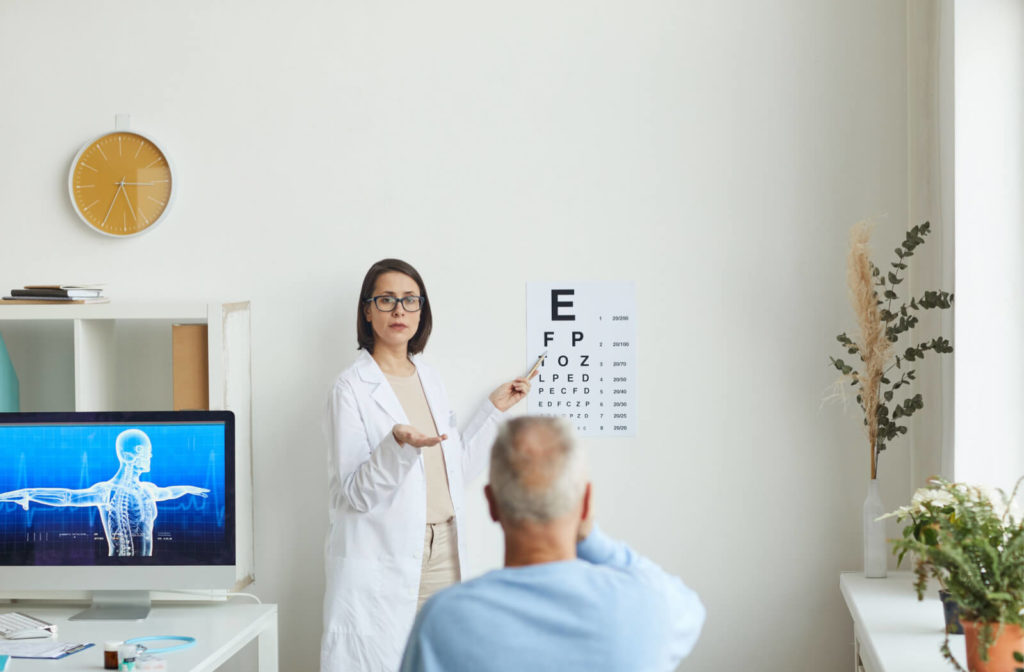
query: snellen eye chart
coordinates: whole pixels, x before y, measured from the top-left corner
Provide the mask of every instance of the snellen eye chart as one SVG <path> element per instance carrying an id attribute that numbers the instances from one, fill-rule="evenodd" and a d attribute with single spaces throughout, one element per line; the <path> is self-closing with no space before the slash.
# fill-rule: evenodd
<path id="1" fill-rule="evenodd" d="M 561 283 L 527 283 L 527 371 L 546 350 L 547 356 L 532 384 L 528 399 L 528 413 L 566 417 L 581 436 L 635 436 L 637 421 L 636 396 L 636 308 L 635 285 L 631 282 L 565 282 Z"/>

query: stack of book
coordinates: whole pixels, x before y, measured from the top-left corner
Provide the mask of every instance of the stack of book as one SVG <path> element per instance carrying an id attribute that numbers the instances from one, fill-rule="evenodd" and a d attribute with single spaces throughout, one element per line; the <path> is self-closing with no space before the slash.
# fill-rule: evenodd
<path id="1" fill-rule="evenodd" d="M 102 295 L 102 285 L 94 284 L 82 284 L 66 285 L 55 284 L 51 285 L 27 285 L 22 288 L 12 289 L 9 296 L 3 296 L 3 305 L 20 304 L 68 304 L 105 303 L 110 300 Z"/>

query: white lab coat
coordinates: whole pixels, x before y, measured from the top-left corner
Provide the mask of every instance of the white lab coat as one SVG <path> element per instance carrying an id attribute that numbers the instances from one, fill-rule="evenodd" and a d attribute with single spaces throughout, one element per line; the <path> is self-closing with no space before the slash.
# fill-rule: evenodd
<path id="1" fill-rule="evenodd" d="M 398 669 L 406 640 L 414 621 L 419 588 L 426 517 L 426 480 L 420 449 L 396 442 L 391 431 L 395 424 L 408 424 L 408 419 L 384 375 L 370 354 L 362 350 L 354 364 L 338 376 L 328 398 L 325 427 L 328 440 L 329 528 L 325 545 L 326 586 L 323 609 L 324 627 L 321 652 L 321 672 L 391 672 Z M 418 357 L 413 357 L 438 433 L 449 435 L 442 445 L 458 535 L 459 566 L 464 566 L 463 502 L 464 483 L 478 476 L 488 464 L 490 450 L 503 414 L 486 399 L 460 436 L 441 377 Z"/>

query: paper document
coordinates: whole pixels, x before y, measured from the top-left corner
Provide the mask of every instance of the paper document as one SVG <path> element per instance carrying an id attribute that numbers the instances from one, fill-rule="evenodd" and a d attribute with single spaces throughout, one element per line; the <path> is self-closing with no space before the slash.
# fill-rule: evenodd
<path id="1" fill-rule="evenodd" d="M 10 641 L 0 641 L 0 655 L 6 655 L 17 658 L 57 659 L 92 646 L 92 643 L 84 643 L 62 642 L 56 640 Z"/>

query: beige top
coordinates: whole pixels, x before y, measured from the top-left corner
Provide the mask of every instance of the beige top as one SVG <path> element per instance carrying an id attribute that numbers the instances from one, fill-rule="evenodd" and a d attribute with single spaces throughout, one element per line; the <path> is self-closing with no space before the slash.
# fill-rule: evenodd
<path id="1" fill-rule="evenodd" d="M 426 523 L 444 522 L 455 514 L 450 494 L 443 453 L 440 444 L 422 448 L 422 453 L 426 479 Z M 438 432 L 435 424 L 418 375 L 414 373 L 410 376 L 401 376 L 385 375 L 407 416 L 411 426 L 428 436 L 436 436 Z"/>

